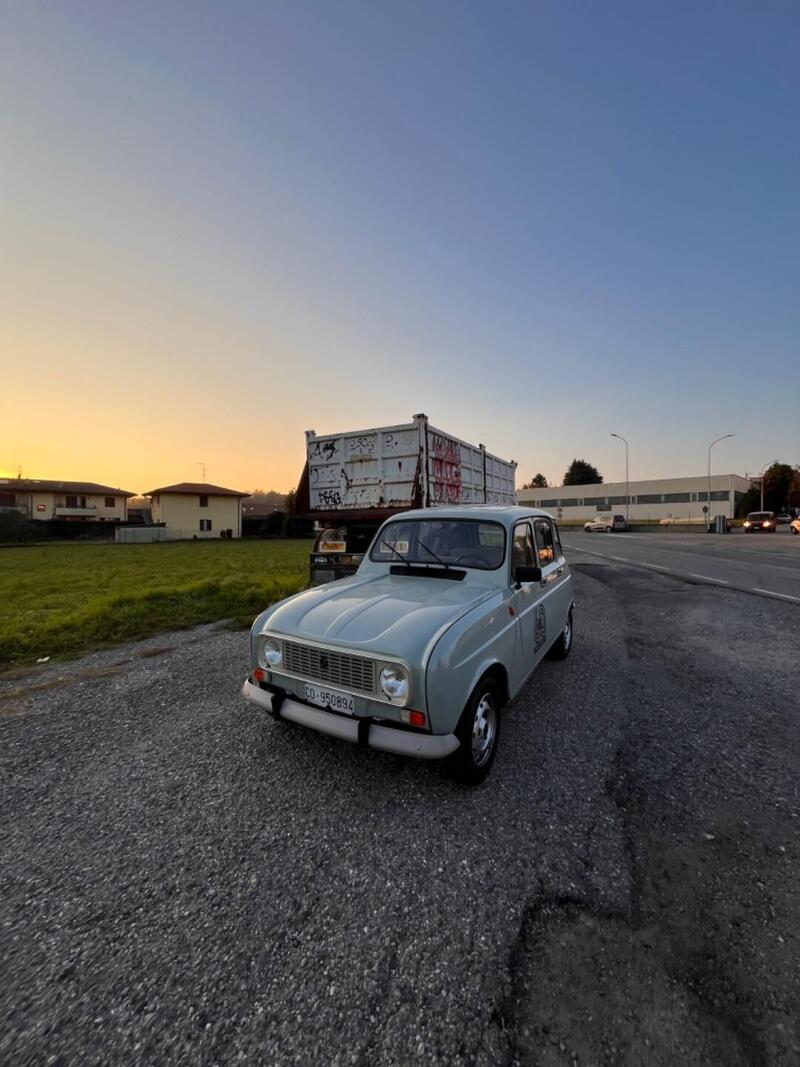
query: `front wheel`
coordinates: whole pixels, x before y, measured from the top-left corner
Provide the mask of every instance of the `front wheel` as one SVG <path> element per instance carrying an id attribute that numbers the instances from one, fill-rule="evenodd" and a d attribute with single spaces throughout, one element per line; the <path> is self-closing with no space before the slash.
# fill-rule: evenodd
<path id="1" fill-rule="evenodd" d="M 571 608 L 570 610 L 566 625 L 552 647 L 549 653 L 552 659 L 561 660 L 566 659 L 569 655 L 572 647 L 574 634 L 573 623 L 573 613 Z"/>
<path id="2" fill-rule="evenodd" d="M 500 731 L 500 703 L 496 687 L 491 677 L 485 677 L 476 687 L 467 703 L 456 731 L 460 745 L 453 757 L 453 774 L 457 781 L 469 786 L 480 784 L 488 775 L 495 757 Z"/>

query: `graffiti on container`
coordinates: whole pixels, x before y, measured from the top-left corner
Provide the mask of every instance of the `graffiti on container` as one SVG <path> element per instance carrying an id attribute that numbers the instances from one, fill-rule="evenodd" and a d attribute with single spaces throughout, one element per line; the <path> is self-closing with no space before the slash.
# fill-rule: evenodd
<path id="1" fill-rule="evenodd" d="M 442 503 L 459 503 L 461 499 L 461 460 L 459 443 L 440 434 L 434 433 L 431 439 L 432 465 L 433 475 L 433 496 L 436 501 Z"/>
<path id="2" fill-rule="evenodd" d="M 339 490 L 333 489 L 324 489 L 319 491 L 318 497 L 319 503 L 322 507 L 336 508 L 341 505 L 342 499 Z"/>
<path id="3" fill-rule="evenodd" d="M 330 461 L 334 459 L 338 450 L 338 442 L 334 440 L 316 441 L 310 447 L 309 454 L 311 458 L 318 459 L 322 459 L 326 461 Z"/>
<path id="4" fill-rule="evenodd" d="M 348 449 L 350 456 L 359 456 L 365 458 L 370 458 L 374 455 L 375 445 L 375 437 L 372 435 L 364 435 L 349 439 L 348 445 Z"/>

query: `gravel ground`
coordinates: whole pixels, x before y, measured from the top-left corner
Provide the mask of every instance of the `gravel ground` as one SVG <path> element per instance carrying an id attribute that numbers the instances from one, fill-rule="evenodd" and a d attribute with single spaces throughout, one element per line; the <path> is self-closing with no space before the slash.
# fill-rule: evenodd
<path id="1" fill-rule="evenodd" d="M 415 1061 L 474 1064 L 799 1064 L 798 812 L 800 612 L 798 608 L 576 557 L 579 604 L 575 650 L 566 663 L 546 662 L 506 714 L 502 746 L 488 783 L 472 792 L 454 785 L 440 767 L 363 750 L 263 717 L 237 697 L 247 665 L 246 635 L 216 626 L 175 634 L 0 680 L 0 940 L 5 975 L 0 986 L 0 1063 L 405 1064 Z"/>

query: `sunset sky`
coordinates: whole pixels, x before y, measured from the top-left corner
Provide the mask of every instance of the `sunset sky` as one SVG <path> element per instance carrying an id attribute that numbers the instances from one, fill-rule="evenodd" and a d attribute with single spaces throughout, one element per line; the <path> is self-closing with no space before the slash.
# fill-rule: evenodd
<path id="1" fill-rule="evenodd" d="M 774 457 L 800 464 L 800 6 L 795 3 L 598 3 L 278 2 L 48 3 L 5 1 L 0 39 L 0 474 L 101 481 L 135 491 L 198 477 L 204 460 L 210 482 L 242 489 L 293 487 L 302 466 L 306 427 L 321 433 L 405 421 L 421 410 L 443 428 L 519 462 L 519 483 L 539 469 L 556 482 L 573 456 L 584 456 L 610 480 L 624 476 L 624 452 L 610 430 L 630 438 L 632 478 L 703 474 L 709 439 L 734 432 L 714 453 L 717 471 L 754 471 Z"/>

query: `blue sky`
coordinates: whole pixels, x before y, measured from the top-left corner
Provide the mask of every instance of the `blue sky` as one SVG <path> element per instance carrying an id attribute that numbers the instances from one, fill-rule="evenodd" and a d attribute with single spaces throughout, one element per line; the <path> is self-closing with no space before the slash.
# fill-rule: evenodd
<path id="1" fill-rule="evenodd" d="M 243 487 L 291 487 L 302 463 L 304 428 L 324 432 L 401 421 L 424 409 L 436 424 L 520 462 L 520 482 L 539 469 L 556 481 L 575 454 L 593 461 L 609 480 L 623 476 L 623 451 L 610 430 L 630 438 L 632 478 L 703 473 L 708 440 L 735 432 L 714 454 L 717 470 L 753 471 L 774 457 L 800 464 L 800 207 L 800 7 L 794 4 L 163 3 L 37 4 L 7 3 L 0 57 L 0 133 L 5 144 L 0 232 L 9 254 L 0 268 L 0 311 L 7 324 L 0 420 L 0 468 L 43 477 L 91 477 L 139 490 L 157 482 L 194 478 L 203 459 L 211 480 Z M 70 416 L 78 405 L 93 412 L 91 430 Z"/>

